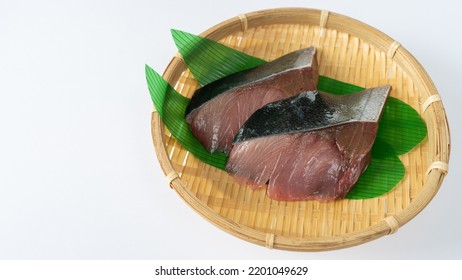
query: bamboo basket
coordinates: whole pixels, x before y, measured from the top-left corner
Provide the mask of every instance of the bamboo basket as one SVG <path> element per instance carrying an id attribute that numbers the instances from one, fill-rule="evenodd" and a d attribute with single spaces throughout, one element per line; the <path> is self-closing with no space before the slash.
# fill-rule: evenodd
<path id="1" fill-rule="evenodd" d="M 183 149 L 163 124 L 156 112 L 152 112 L 152 135 L 155 149 L 161 166 L 171 187 L 191 207 L 211 223 L 237 237 L 270 248 L 300 251 L 320 251 L 342 248 L 361 244 L 395 232 L 420 212 L 436 194 L 447 172 L 450 149 L 450 138 L 448 125 L 441 98 L 427 73 L 413 56 L 397 42 L 381 32 L 361 22 L 339 14 L 320 10 L 300 8 L 284 8 L 253 12 L 229 19 L 207 30 L 200 35 L 220 42 L 236 49 L 266 60 L 272 60 L 286 53 L 305 47 L 313 46 L 317 47 L 320 74 L 342 81 L 364 87 L 370 87 L 387 84 L 392 86 L 391 96 L 398 98 L 416 109 L 427 125 L 428 133 L 425 139 L 410 152 L 400 157 L 406 169 L 405 177 L 388 193 L 376 198 L 360 200 L 342 200 L 326 203 L 311 201 L 287 202 L 270 200 L 263 190 L 253 191 L 236 183 L 227 173 L 203 163 Z M 162 76 L 183 95 L 191 97 L 198 85 L 186 67 L 181 57 L 178 53 L 173 58 Z"/>

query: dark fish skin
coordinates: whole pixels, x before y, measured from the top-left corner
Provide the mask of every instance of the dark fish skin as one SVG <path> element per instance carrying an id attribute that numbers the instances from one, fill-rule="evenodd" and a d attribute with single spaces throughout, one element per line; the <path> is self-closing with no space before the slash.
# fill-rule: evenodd
<path id="1" fill-rule="evenodd" d="M 286 201 L 310 200 L 329 201 L 343 198 L 357 181 L 370 162 L 371 156 L 370 152 L 377 133 L 379 119 L 391 88 L 386 86 L 342 96 L 316 92 L 305 92 L 300 95 L 268 104 L 255 112 L 240 129 L 235 139 L 233 148 L 230 152 L 226 170 L 235 176 L 238 182 L 244 183 L 254 189 L 268 183 L 267 195 L 272 199 Z"/>
<path id="2" fill-rule="evenodd" d="M 308 48 L 290 53 L 264 65 L 245 71 L 239 72 L 206 85 L 195 92 L 186 110 L 186 119 L 192 132 L 209 152 L 220 151 L 228 153 L 232 147 L 233 140 L 240 127 L 256 110 L 269 103 L 296 95 L 301 92 L 317 89 L 318 69 L 315 48 Z"/>
<path id="3" fill-rule="evenodd" d="M 236 143 L 257 137 L 262 137 L 270 135 L 299 132 L 305 132 L 322 129 L 345 123 L 362 121 L 369 122 L 378 122 L 386 100 L 391 89 L 390 85 L 363 90 L 359 92 L 343 95 L 338 95 L 314 91 L 305 92 L 293 97 L 270 103 L 256 111 L 249 118 L 239 130 L 235 138 L 234 143 Z"/>

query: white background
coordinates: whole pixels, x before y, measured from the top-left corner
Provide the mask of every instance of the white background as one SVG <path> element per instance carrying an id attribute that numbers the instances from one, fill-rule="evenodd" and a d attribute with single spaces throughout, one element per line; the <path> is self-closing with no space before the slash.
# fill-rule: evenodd
<path id="1" fill-rule="evenodd" d="M 461 5 L 456 1 L 271 1 L 227 1 L 223 0 L 193 1 L 0 1 L 0 259 L 409 259 L 462 259 L 462 189 L 460 185 L 461 143 L 461 93 Z M 325 9 L 352 17 L 375 27 L 398 41 L 418 59 L 432 78 L 443 98 L 450 124 L 452 140 L 450 171 L 437 195 L 425 210 L 394 234 L 356 247 L 328 252 L 306 253 L 271 250 L 241 240 L 217 228 L 197 214 L 170 189 L 160 168 L 153 147 L 150 132 L 150 116 L 152 105 L 145 82 L 144 65 L 148 64 L 158 72 L 163 72 L 176 50 L 169 29 L 175 28 L 197 34 L 220 22 L 240 14 L 263 9 L 289 6 Z"/>

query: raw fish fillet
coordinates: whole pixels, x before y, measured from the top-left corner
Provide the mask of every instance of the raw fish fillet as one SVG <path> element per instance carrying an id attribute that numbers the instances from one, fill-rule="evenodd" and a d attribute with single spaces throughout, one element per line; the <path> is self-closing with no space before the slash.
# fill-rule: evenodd
<path id="1" fill-rule="evenodd" d="M 290 53 L 264 65 L 251 69 L 233 74 L 213 82 L 197 90 L 194 94 L 186 110 L 186 120 L 189 124 L 192 132 L 201 143 L 210 151 L 222 151 L 228 153 L 232 147 L 233 140 L 238 130 L 243 124 L 256 110 L 269 103 L 296 95 L 302 92 L 316 89 L 318 77 L 318 68 L 315 48 L 311 47 Z"/>
<path id="2" fill-rule="evenodd" d="M 311 200 L 328 201 L 344 198 L 371 161 L 370 151 L 376 136 L 379 119 L 391 87 L 387 86 L 367 90 L 347 95 L 335 95 L 317 92 L 306 92 L 294 97 L 268 104 L 255 112 L 242 127 L 236 136 L 233 149 L 230 153 L 226 169 L 230 173 L 234 175 L 239 182 L 244 183 L 255 189 L 268 183 L 267 195 L 272 199 L 289 201 L 302 200 Z"/>

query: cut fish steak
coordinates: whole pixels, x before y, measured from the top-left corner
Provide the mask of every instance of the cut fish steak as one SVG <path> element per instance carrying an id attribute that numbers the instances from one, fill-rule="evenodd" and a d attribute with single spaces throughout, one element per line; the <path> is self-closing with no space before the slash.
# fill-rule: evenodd
<path id="1" fill-rule="evenodd" d="M 275 60 L 258 67 L 236 73 L 213 82 L 198 89 L 194 94 L 186 110 L 186 119 L 192 132 L 209 152 L 220 151 L 227 153 L 231 150 L 233 140 L 239 129 L 250 116 L 258 109 L 269 103 L 296 95 L 302 92 L 316 89 L 318 78 L 318 67 L 315 48 L 311 47 L 287 54 Z"/>
<path id="2" fill-rule="evenodd" d="M 267 193 L 271 199 L 290 201 L 312 199 L 322 201 L 328 201 L 344 198 L 371 161 L 371 149 L 375 139 L 381 114 L 390 90 L 390 86 L 385 86 L 366 90 L 348 95 L 334 95 L 315 91 L 305 92 L 297 96 L 270 103 L 255 112 L 241 128 L 236 136 L 226 169 L 230 173 L 234 175 L 239 182 L 244 183 L 255 189 L 268 183 Z"/>

